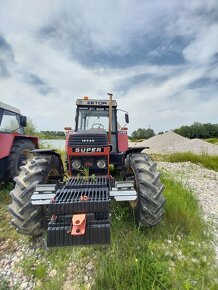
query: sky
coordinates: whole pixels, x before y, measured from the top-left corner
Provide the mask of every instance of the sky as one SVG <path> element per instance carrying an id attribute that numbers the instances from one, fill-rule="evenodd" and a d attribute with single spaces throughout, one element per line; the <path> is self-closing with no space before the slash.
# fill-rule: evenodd
<path id="1" fill-rule="evenodd" d="M 218 0 L 151 0 L 95 0 L 89 1 L 63 0 L 18 0 L 0 0 L 0 101 L 19 108 L 23 114 L 31 117 L 38 130 L 61 130 L 66 126 L 74 126 L 76 99 L 85 97 L 105 99 L 108 92 L 112 93 L 120 108 L 129 112 L 130 119 L 129 132 L 141 128 L 151 127 L 156 132 L 174 129 L 194 122 L 209 123 L 218 123 Z"/>

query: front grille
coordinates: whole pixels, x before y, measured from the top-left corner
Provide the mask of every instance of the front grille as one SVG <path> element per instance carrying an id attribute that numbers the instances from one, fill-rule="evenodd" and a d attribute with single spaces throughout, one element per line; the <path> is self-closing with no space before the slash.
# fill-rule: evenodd
<path id="1" fill-rule="evenodd" d="M 100 147 L 104 147 L 108 146 L 108 144 L 107 135 L 105 134 L 98 135 L 78 134 L 75 133 L 71 135 L 70 134 L 69 139 L 68 146 L 71 147 L 86 146 L 93 147 L 97 146 Z"/>

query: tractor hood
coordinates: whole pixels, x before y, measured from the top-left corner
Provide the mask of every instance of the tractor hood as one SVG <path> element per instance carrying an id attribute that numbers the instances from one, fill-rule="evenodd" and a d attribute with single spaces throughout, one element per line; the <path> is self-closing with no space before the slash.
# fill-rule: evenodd
<path id="1" fill-rule="evenodd" d="M 68 141 L 68 146 L 71 147 L 76 147 L 80 146 L 89 147 L 104 147 L 108 146 L 108 137 L 106 131 L 103 129 L 91 129 L 87 130 L 83 130 L 70 133 Z"/>

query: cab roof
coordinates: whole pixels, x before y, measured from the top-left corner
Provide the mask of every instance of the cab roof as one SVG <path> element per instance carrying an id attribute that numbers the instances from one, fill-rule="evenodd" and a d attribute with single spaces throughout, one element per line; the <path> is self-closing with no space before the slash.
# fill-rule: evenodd
<path id="1" fill-rule="evenodd" d="M 78 106 L 83 106 L 98 107 L 96 106 L 103 107 L 109 107 L 109 100 L 95 99 L 77 99 L 76 104 Z M 116 100 L 112 100 L 112 106 L 115 107 L 117 106 L 117 104 Z"/>
<path id="2" fill-rule="evenodd" d="M 9 111 L 19 114 L 21 114 L 20 110 L 19 109 L 12 106 L 6 104 L 2 102 L 0 102 L 0 108 L 2 108 Z"/>

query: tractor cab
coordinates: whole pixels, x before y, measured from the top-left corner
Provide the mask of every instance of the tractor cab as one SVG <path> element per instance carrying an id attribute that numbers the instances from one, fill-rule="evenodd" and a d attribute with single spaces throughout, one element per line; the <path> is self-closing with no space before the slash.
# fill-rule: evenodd
<path id="1" fill-rule="evenodd" d="M 78 99 L 76 103 L 77 107 L 76 116 L 76 122 L 75 131 L 89 130 L 94 129 L 103 129 L 107 132 L 110 142 L 112 146 L 112 151 L 117 153 L 126 151 L 128 148 L 128 137 L 126 132 L 127 128 L 123 128 L 121 125 L 123 122 L 125 125 L 129 122 L 128 115 L 127 111 L 125 115 L 125 120 L 118 120 L 117 112 L 122 110 L 117 110 L 117 104 L 116 100 L 112 100 L 112 110 L 111 127 L 111 131 L 109 134 L 109 110 L 110 100 L 102 100 L 88 99 L 88 97 L 84 97 L 84 99 Z M 108 135 L 111 134 L 111 137 Z"/>
<path id="2" fill-rule="evenodd" d="M 26 125 L 26 117 L 21 115 L 20 110 L 11 106 L 5 104 L 1 102 L 0 103 L 0 132 L 3 133 L 7 133 L 16 132 L 22 134 L 24 134 L 24 128 Z"/>
<path id="3" fill-rule="evenodd" d="M 78 99 L 76 102 L 77 107 L 76 111 L 75 126 L 75 132 L 68 132 L 66 146 L 68 158 L 68 164 L 73 165 L 69 167 L 72 175 L 77 175 L 81 168 L 88 167 L 89 169 L 89 173 L 98 174 L 109 174 L 109 164 L 122 168 L 126 151 L 128 150 L 128 143 L 127 128 L 122 128 L 120 123 L 125 125 L 128 121 L 128 115 L 125 111 L 125 119 L 123 113 L 123 119 L 119 124 L 117 117 L 117 102 L 114 100 L 103 100 L 89 99 L 88 97 L 84 97 L 84 99 Z M 98 165 L 98 160 L 101 160 L 100 164 L 106 163 L 105 168 L 100 168 Z"/>

